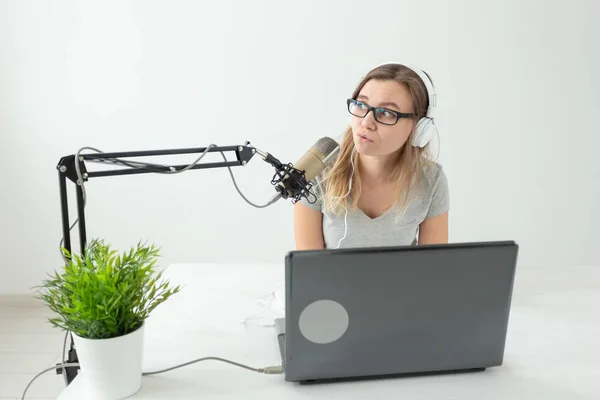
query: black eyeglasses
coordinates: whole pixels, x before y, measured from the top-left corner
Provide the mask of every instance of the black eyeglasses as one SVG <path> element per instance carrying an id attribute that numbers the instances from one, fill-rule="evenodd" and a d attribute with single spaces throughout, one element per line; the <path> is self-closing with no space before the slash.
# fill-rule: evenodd
<path id="1" fill-rule="evenodd" d="M 374 119 L 378 122 L 385 125 L 394 125 L 402 118 L 413 118 L 415 115 L 411 113 L 404 113 L 380 107 L 378 108 L 372 107 L 365 103 L 352 99 L 348 99 L 347 102 L 348 110 L 352 115 L 363 118 L 371 111 L 373 111 Z"/>

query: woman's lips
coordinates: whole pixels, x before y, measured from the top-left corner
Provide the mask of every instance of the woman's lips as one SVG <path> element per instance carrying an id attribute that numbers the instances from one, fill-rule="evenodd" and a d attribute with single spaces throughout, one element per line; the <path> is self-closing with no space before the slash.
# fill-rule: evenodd
<path id="1" fill-rule="evenodd" d="M 359 136 L 361 142 L 372 142 L 372 140 L 371 140 L 367 137 L 364 135 L 360 135 L 359 133 L 358 137 Z"/>

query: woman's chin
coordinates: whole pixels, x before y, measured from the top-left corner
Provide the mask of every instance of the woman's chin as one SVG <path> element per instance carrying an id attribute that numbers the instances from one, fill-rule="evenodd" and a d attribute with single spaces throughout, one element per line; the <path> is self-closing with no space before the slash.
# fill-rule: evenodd
<path id="1" fill-rule="evenodd" d="M 360 154 L 362 155 L 369 156 L 376 155 L 376 150 L 373 142 L 369 141 L 365 141 L 359 138 L 359 139 L 354 141 L 356 151 Z"/>

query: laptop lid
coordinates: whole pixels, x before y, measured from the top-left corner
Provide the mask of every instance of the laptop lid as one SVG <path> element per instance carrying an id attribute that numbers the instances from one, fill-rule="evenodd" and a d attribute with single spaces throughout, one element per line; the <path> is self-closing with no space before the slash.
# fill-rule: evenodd
<path id="1" fill-rule="evenodd" d="M 518 250 L 517 244 L 511 241 L 497 242 L 305 251 L 292 251 L 287 254 L 285 267 L 286 305 L 284 353 L 286 380 L 295 381 L 345 378 L 484 368 L 502 365 Z"/>

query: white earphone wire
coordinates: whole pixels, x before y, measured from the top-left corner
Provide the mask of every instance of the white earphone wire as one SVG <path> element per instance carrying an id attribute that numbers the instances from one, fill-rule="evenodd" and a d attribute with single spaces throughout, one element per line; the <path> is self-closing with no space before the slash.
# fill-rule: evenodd
<path id="1" fill-rule="evenodd" d="M 355 147 L 353 147 L 352 153 L 350 158 L 352 170 L 350 179 L 349 181 L 348 190 L 346 194 L 343 198 L 347 198 L 349 195 L 352 189 L 353 177 L 355 172 L 354 157 Z M 344 234 L 342 238 L 341 237 L 336 248 L 337 249 L 339 249 L 343 240 L 347 237 L 347 232 L 348 228 L 347 221 L 348 209 L 344 206 L 345 211 L 344 220 Z"/>
<path id="2" fill-rule="evenodd" d="M 264 308 L 260 311 L 254 314 L 248 316 L 239 322 L 240 324 L 245 325 L 250 323 L 250 321 L 259 317 L 265 313 L 270 310 L 274 302 L 277 302 L 282 311 L 285 312 L 285 305 L 278 293 L 277 289 L 273 289 L 271 292 L 257 299 L 257 302 L 263 304 Z M 266 324 L 254 323 L 256 325 L 264 328 L 273 327 L 274 325 L 270 324 Z M 283 285 L 283 282 L 279 282 L 275 285 Z"/>

